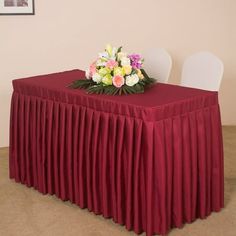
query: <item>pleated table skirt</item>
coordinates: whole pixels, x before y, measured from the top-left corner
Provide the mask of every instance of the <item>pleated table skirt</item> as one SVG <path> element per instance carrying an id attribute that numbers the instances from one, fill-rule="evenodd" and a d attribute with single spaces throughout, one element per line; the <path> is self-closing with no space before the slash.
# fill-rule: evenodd
<path id="1" fill-rule="evenodd" d="M 75 104 L 67 104 L 14 92 L 12 98 L 10 128 L 10 177 L 28 186 L 33 187 L 43 194 L 54 194 L 62 200 L 68 200 L 83 208 L 87 208 L 97 214 L 101 214 L 107 218 L 111 218 L 116 222 L 137 233 L 145 231 L 148 236 L 155 234 L 166 234 L 173 227 L 181 227 L 184 223 L 193 221 L 197 218 L 204 218 L 214 211 L 219 211 L 224 205 L 223 193 L 223 155 L 221 125 L 218 105 L 213 105 L 205 108 L 157 121 L 151 122 L 131 117 L 98 111 Z"/>

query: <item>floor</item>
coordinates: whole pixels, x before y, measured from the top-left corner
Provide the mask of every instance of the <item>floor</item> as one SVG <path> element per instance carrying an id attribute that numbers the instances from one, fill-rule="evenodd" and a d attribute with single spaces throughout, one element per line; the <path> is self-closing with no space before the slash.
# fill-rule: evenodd
<path id="1" fill-rule="evenodd" d="M 0 236 L 79 236 L 133 236 L 137 234 L 127 231 L 124 227 L 114 223 L 112 220 L 108 220 L 82 209 L 68 202 L 63 202 L 54 196 L 44 195 L 33 189 L 16 183 L 8 178 L 8 148 L 0 148 Z M 213 213 L 205 220 L 197 220 L 191 224 L 187 224 L 181 229 L 174 229 L 170 231 L 169 236 L 236 236 L 236 127 L 228 126 L 223 128 L 225 159 L 225 208 L 219 213 Z"/>

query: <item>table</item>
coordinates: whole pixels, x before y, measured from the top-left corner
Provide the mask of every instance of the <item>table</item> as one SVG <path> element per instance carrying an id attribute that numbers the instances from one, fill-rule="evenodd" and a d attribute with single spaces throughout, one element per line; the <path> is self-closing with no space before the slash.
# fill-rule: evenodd
<path id="1" fill-rule="evenodd" d="M 89 95 L 83 90 L 74 90 L 67 87 L 72 81 L 83 77 L 85 72 L 78 70 L 63 72 L 15 80 L 13 82 L 14 91 L 12 96 L 10 126 L 10 177 L 21 183 L 34 188 L 44 194 L 54 194 L 61 199 L 70 201 L 97 214 L 101 214 L 107 218 L 111 218 L 116 222 L 137 233 L 145 232 L 149 236 L 155 233 L 165 234 L 173 227 L 180 227 L 186 222 L 190 223 L 197 218 L 206 218 L 211 212 L 220 210 L 224 205 L 223 176 L 223 150 L 220 115 L 217 92 L 213 92 L 167 84 L 158 83 L 142 94 L 123 96 Z"/>

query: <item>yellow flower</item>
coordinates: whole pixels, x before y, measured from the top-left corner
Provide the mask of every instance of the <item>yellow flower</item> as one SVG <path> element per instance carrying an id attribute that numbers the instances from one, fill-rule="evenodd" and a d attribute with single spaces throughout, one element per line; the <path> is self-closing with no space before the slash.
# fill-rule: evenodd
<path id="1" fill-rule="evenodd" d="M 123 65 L 123 70 L 124 70 L 126 75 L 127 75 L 131 74 L 132 70 L 132 67 L 128 65 L 124 66 Z"/>
<path id="2" fill-rule="evenodd" d="M 137 74 L 139 78 L 139 79 L 143 79 L 144 77 L 140 69 L 137 69 Z"/>
<path id="3" fill-rule="evenodd" d="M 119 67 L 115 67 L 114 70 L 113 74 L 115 75 L 113 76 L 117 75 L 124 76 L 125 74 L 125 72 L 123 68 Z"/>
<path id="4" fill-rule="evenodd" d="M 107 74 L 111 74 L 109 73 L 111 72 L 109 68 L 106 67 L 104 68 L 99 69 L 98 74 L 99 72 L 99 75 L 103 77 L 104 76 Z"/>
<path id="5" fill-rule="evenodd" d="M 102 79 L 102 82 L 106 85 L 112 85 L 112 78 L 111 74 L 109 74 L 105 75 Z"/>

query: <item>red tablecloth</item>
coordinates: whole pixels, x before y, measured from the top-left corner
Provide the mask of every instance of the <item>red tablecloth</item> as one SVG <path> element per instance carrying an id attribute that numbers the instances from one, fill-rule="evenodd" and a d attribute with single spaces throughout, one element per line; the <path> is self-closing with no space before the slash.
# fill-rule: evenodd
<path id="1" fill-rule="evenodd" d="M 217 92 L 212 92 L 159 83 L 149 89 L 143 94 L 123 96 L 89 95 L 83 90 L 75 90 L 65 87 L 74 80 L 84 76 L 84 72 L 77 70 L 16 80 L 13 81 L 14 92 L 12 97 L 10 131 L 10 177 L 28 186 L 32 186 L 43 193 L 55 194 L 63 200 L 69 200 L 83 208 L 87 207 L 90 210 L 105 217 L 112 217 L 115 222 L 126 225 L 127 229 L 131 229 L 138 233 L 145 231 L 149 236 L 155 233 L 164 234 L 172 227 L 180 227 L 186 222 L 191 222 L 197 218 L 204 218 L 214 211 L 219 211 L 223 206 L 223 150 L 220 115 Z"/>

